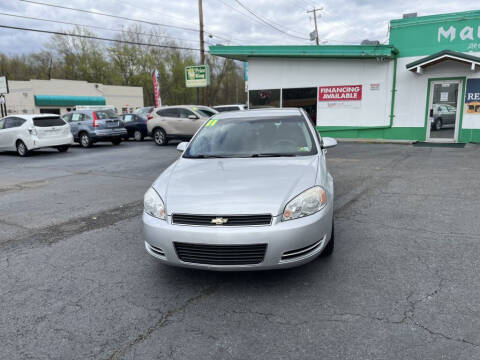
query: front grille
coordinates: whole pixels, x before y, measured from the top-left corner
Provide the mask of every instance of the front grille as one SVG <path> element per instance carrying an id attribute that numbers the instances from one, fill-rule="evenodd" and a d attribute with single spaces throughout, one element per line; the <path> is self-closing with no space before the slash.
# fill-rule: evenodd
<path id="1" fill-rule="evenodd" d="M 218 265 L 243 265 L 258 264 L 262 262 L 264 258 L 267 246 L 267 244 L 241 245 L 214 245 L 194 244 L 174 242 L 176 252 L 179 259 L 185 262 L 201 264 Z"/>
<path id="2" fill-rule="evenodd" d="M 193 225 L 214 226 L 237 226 L 260 225 L 270 225 L 273 217 L 269 214 L 249 215 L 201 215 L 179 214 L 173 214 L 172 219 L 173 224 Z M 221 220 L 224 223 L 220 223 Z"/>

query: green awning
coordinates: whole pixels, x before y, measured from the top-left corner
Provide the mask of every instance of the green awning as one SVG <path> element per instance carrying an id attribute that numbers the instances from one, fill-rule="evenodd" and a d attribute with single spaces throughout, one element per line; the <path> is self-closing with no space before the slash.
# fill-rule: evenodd
<path id="1" fill-rule="evenodd" d="M 106 105 L 105 97 L 91 96 L 73 96 L 51 95 L 35 95 L 34 98 L 36 106 L 61 106 L 59 107 L 82 105 Z"/>
<path id="2" fill-rule="evenodd" d="M 248 58 L 255 57 L 285 57 L 308 58 L 353 58 L 357 59 L 368 58 L 394 58 L 399 51 L 392 45 L 319 45 L 321 46 L 309 45 L 251 46 L 226 46 L 218 45 L 209 47 L 210 54 L 223 57 L 237 60 L 248 61 Z"/>

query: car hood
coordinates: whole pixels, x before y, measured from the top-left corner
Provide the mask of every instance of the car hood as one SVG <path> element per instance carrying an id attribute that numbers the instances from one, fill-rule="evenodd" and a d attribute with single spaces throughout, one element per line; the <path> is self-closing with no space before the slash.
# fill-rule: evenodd
<path id="1" fill-rule="evenodd" d="M 315 184 L 318 164 L 318 156 L 307 156 L 290 158 L 271 158 L 193 159 L 181 158 L 161 175 L 153 185 L 164 200 L 168 214 L 179 213 L 219 215 L 246 214 L 267 214 L 277 215 L 282 212 L 286 203 L 292 198 Z"/>

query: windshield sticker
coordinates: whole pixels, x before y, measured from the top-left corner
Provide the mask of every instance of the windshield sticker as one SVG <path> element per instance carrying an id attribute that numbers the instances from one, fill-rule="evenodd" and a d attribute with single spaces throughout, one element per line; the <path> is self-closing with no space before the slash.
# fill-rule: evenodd
<path id="1" fill-rule="evenodd" d="M 217 123 L 218 119 L 212 119 L 208 121 L 206 125 L 206 127 L 210 127 L 215 125 Z"/>
<path id="2" fill-rule="evenodd" d="M 193 107 L 193 111 L 194 109 L 195 111 L 199 109 L 197 107 Z"/>
<path id="3" fill-rule="evenodd" d="M 297 147 L 297 150 L 301 152 L 306 152 L 310 151 L 308 147 Z"/>

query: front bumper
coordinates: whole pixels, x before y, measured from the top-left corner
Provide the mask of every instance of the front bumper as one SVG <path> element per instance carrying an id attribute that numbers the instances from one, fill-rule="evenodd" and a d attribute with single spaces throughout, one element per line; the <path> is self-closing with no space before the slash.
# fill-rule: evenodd
<path id="1" fill-rule="evenodd" d="M 158 219 L 144 213 L 143 218 L 145 242 L 145 246 L 148 253 L 167 264 L 179 266 L 212 270 L 261 270 L 293 267 L 304 264 L 312 260 L 320 254 L 330 239 L 332 227 L 333 205 L 330 203 L 323 209 L 315 214 L 299 219 L 282 222 L 275 216 L 271 226 L 240 226 L 236 227 L 218 226 L 202 226 L 172 225 L 170 215 L 167 221 Z M 257 264 L 239 265 L 216 265 L 185 262 L 178 257 L 173 242 L 196 244 L 221 245 L 242 245 L 267 244 L 267 248 L 262 262 Z M 314 243 L 318 244 L 310 251 L 298 256 L 285 258 L 285 253 L 295 250 L 309 247 Z M 161 253 L 155 250 L 161 249 Z"/>

